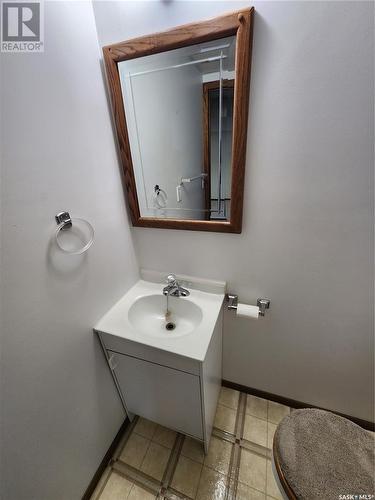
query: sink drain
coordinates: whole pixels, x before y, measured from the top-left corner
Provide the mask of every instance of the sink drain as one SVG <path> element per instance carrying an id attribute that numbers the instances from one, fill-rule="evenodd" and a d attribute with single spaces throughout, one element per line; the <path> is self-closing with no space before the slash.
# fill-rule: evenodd
<path id="1" fill-rule="evenodd" d="M 170 331 L 175 329 L 176 327 L 175 323 L 171 322 L 167 322 L 165 326 L 166 330 L 169 330 Z"/>

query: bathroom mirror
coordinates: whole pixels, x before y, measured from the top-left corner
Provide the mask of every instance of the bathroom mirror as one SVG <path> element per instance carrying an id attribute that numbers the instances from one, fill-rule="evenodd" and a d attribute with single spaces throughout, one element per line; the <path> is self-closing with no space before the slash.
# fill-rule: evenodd
<path id="1" fill-rule="evenodd" d="M 253 8 L 232 13 L 207 21 L 178 27 L 168 31 L 123 42 L 103 48 L 109 88 L 131 218 L 133 226 L 230 232 L 241 233 L 247 131 Z"/>

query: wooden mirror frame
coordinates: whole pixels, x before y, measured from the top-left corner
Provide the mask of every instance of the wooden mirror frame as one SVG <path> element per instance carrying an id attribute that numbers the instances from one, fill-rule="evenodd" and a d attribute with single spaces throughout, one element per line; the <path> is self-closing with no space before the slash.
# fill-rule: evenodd
<path id="1" fill-rule="evenodd" d="M 131 218 L 133 226 L 144 227 L 236 233 L 241 233 L 243 204 L 249 97 L 254 7 L 226 14 L 206 21 L 180 26 L 167 31 L 122 42 L 104 47 L 103 53 L 121 161 Z M 200 220 L 145 217 L 141 216 L 139 206 L 122 94 L 118 63 L 127 60 L 236 35 L 235 72 L 234 103 L 232 150 L 231 207 L 229 221 Z"/>

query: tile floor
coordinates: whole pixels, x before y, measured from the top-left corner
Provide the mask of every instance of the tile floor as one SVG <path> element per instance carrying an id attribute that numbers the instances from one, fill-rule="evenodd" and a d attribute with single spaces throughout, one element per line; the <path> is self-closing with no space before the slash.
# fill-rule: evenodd
<path id="1" fill-rule="evenodd" d="M 282 498 L 274 480 L 271 463 L 271 452 L 273 436 L 278 422 L 291 411 L 289 407 L 222 387 L 215 420 L 215 425 L 208 454 L 204 455 L 201 443 L 137 416 L 127 430 L 110 465 L 103 475 L 93 495 L 92 500 L 181 500 L 278 500 Z"/>

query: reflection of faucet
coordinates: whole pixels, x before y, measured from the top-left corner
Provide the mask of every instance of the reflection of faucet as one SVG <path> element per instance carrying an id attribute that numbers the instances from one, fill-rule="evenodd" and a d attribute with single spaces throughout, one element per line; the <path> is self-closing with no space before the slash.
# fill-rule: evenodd
<path id="1" fill-rule="evenodd" d="M 163 288 L 163 294 L 166 296 L 182 297 L 186 297 L 190 295 L 190 292 L 179 284 L 175 275 L 171 274 L 169 275 L 168 275 L 166 280 L 167 284 L 167 286 Z"/>

